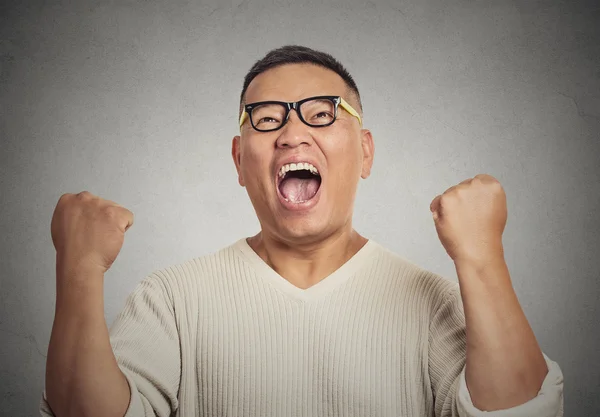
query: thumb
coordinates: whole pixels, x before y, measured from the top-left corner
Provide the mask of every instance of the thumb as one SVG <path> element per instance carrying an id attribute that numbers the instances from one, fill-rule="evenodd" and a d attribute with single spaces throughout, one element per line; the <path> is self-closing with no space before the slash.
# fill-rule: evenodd
<path id="1" fill-rule="evenodd" d="M 440 203 L 441 195 L 437 195 L 432 201 L 430 205 L 430 210 L 432 213 L 433 219 L 436 226 L 440 217 Z"/>
<path id="2" fill-rule="evenodd" d="M 439 209 L 441 195 L 437 195 L 432 201 L 430 204 L 430 211 L 435 214 Z"/>

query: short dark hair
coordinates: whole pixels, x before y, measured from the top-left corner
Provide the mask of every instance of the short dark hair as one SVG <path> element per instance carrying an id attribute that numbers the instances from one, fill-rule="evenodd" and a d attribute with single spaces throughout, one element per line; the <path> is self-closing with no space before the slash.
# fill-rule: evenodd
<path id="1" fill-rule="evenodd" d="M 359 105 L 360 110 L 362 110 L 362 106 L 358 89 L 356 84 L 353 78 L 343 65 L 330 54 L 299 45 L 286 45 L 270 51 L 261 59 L 255 63 L 246 75 L 244 79 L 243 88 L 240 97 L 240 104 L 239 113 L 242 114 L 246 91 L 252 80 L 261 73 L 273 68 L 288 64 L 296 64 L 307 63 L 316 65 L 333 71 L 339 75 L 345 82 L 350 91 L 355 95 Z"/>

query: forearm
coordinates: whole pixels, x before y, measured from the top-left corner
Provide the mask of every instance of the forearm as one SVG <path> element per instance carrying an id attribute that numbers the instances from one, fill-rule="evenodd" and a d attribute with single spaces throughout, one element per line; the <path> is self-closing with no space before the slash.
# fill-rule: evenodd
<path id="1" fill-rule="evenodd" d="M 118 366 L 110 344 L 109 334 L 104 315 L 103 284 L 103 275 L 87 271 L 69 280 L 57 277 L 57 296 L 55 316 L 48 351 L 46 370 L 46 395 L 49 404 L 56 416 L 107 416 L 123 417 L 127 409 L 130 397 L 128 382 Z"/>
<path id="2" fill-rule="evenodd" d="M 525 403 L 536 396 L 548 371 L 541 349 L 519 303 L 513 288 L 508 270 L 503 254 L 500 254 L 476 261 L 455 263 L 460 285 L 466 321 L 466 366 L 465 375 L 467 384 L 473 403 L 478 409 L 488 411 L 510 408 Z"/>

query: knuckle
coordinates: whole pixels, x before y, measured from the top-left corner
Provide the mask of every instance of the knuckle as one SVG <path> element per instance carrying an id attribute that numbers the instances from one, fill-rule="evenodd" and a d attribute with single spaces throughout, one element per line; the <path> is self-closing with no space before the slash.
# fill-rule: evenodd
<path id="1" fill-rule="evenodd" d="M 118 207 L 117 207 L 110 205 L 108 205 L 103 208 L 103 212 L 105 216 L 111 219 L 113 219 L 117 217 L 119 213 Z"/>
<path id="2" fill-rule="evenodd" d="M 447 207 L 453 205 L 457 197 L 456 193 L 458 192 L 456 190 L 452 190 L 451 192 L 446 193 L 441 196 L 440 200 L 440 204 L 441 206 L 445 206 Z"/>
<path id="3" fill-rule="evenodd" d="M 59 198 L 57 203 L 57 207 L 59 205 L 64 205 L 66 201 L 67 201 L 72 198 L 73 194 L 69 193 L 63 193 Z"/>

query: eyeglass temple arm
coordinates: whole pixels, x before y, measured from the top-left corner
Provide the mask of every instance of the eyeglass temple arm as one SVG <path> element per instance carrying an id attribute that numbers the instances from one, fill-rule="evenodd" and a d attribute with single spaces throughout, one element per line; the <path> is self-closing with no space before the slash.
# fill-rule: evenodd
<path id="1" fill-rule="evenodd" d="M 240 130 L 248 115 L 245 108 L 240 117 Z"/>
<path id="2" fill-rule="evenodd" d="M 362 128 L 362 120 L 360 116 L 356 110 L 347 102 L 342 98 L 341 97 L 340 104 L 348 113 L 349 113 L 358 119 L 360 125 Z"/>

